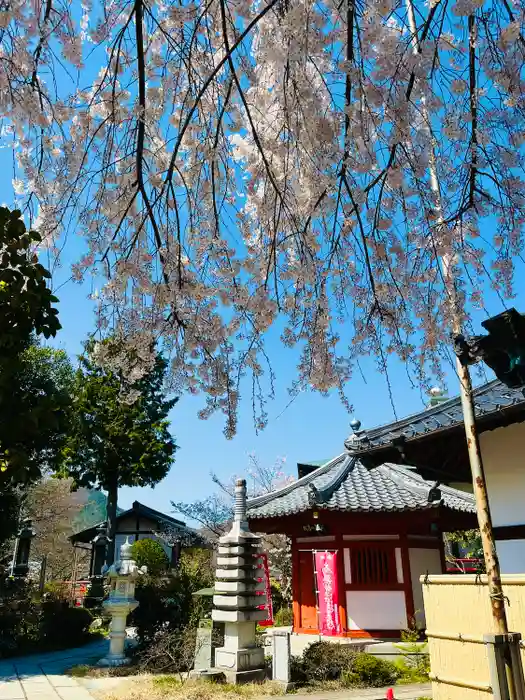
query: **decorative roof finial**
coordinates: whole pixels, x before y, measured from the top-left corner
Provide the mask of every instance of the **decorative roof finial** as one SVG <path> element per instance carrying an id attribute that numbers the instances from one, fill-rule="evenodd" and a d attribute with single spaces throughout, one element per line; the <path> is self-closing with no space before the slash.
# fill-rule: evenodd
<path id="1" fill-rule="evenodd" d="M 247 495 L 246 480 L 240 479 L 236 481 L 235 488 L 234 516 L 231 530 L 228 534 L 221 537 L 220 542 L 223 543 L 235 541 L 240 539 L 245 540 L 257 540 L 261 539 L 250 531 L 247 516 Z"/>
<path id="2" fill-rule="evenodd" d="M 361 429 L 361 422 L 357 417 L 353 417 L 350 423 L 350 425 L 352 432 L 345 442 L 345 446 L 347 450 L 352 451 L 359 449 L 368 439 L 367 435 L 365 430 Z"/>
<path id="3" fill-rule="evenodd" d="M 120 551 L 120 561 L 128 560 L 132 560 L 132 545 L 129 541 L 129 536 L 126 536 L 126 542 L 121 546 Z"/>
<path id="4" fill-rule="evenodd" d="M 361 425 L 361 421 L 355 417 L 350 421 L 350 425 L 355 435 L 359 432 Z"/>
<path id="5" fill-rule="evenodd" d="M 246 480 L 242 479 L 237 479 L 235 486 L 234 522 L 246 523 L 247 527 L 247 504 L 246 506 L 247 497 Z"/>
<path id="6" fill-rule="evenodd" d="M 434 386 L 429 390 L 430 400 L 427 409 L 435 406 L 446 401 L 450 398 L 447 395 L 445 390 L 438 386 Z"/>

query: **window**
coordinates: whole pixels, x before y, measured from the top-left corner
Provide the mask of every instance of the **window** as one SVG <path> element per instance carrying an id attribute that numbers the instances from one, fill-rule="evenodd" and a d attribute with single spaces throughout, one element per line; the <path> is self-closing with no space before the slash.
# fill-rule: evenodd
<path id="1" fill-rule="evenodd" d="M 350 548 L 351 572 L 351 582 L 352 586 L 361 587 L 387 587 L 397 584 L 397 576 L 395 556 L 392 548 L 379 545 L 364 545 Z"/>

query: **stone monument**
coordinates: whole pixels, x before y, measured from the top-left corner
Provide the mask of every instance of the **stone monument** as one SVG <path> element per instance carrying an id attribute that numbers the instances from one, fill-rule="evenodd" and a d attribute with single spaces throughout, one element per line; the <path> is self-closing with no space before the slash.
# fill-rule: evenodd
<path id="1" fill-rule="evenodd" d="M 109 597 L 102 604 L 105 610 L 111 615 L 110 636 L 110 646 L 108 654 L 98 662 L 98 666 L 119 666 L 128 664 L 129 660 L 125 655 L 124 649 L 126 637 L 126 623 L 127 617 L 139 604 L 134 595 L 136 582 L 140 575 L 146 573 L 146 567 L 139 568 L 132 558 L 131 550 L 132 546 L 126 537 L 126 542 L 120 549 L 120 558 L 108 569 L 106 574 L 111 586 Z"/>
<path id="2" fill-rule="evenodd" d="M 212 616 L 213 621 L 224 623 L 224 646 L 215 650 L 215 669 L 222 672 L 229 683 L 238 683 L 261 680 L 265 679 L 264 649 L 256 645 L 256 623 L 266 618 L 266 612 L 263 608 L 266 603 L 265 589 L 261 556 L 261 539 L 249 531 L 246 510 L 246 480 L 237 480 L 235 488 L 235 503 L 233 524 L 229 533 L 219 539 L 215 588 Z"/>
<path id="3" fill-rule="evenodd" d="M 293 686 L 291 679 L 291 647 L 290 632 L 284 629 L 274 628 L 272 638 L 273 649 L 272 658 L 272 680 L 280 684 L 284 692 L 288 692 Z"/>

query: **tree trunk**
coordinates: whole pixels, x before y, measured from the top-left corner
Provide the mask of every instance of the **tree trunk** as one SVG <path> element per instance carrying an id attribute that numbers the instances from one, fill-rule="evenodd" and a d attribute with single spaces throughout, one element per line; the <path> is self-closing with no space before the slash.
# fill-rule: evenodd
<path id="1" fill-rule="evenodd" d="M 115 543 L 116 525 L 117 509 L 118 487 L 116 480 L 107 486 L 107 494 L 108 492 L 106 510 L 107 518 L 108 536 L 110 540 L 107 551 L 106 562 L 109 567 L 113 563 L 115 558 Z"/>

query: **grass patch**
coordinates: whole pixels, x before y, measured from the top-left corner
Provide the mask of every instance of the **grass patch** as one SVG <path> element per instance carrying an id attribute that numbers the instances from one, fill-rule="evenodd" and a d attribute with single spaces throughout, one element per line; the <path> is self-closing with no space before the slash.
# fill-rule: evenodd
<path id="1" fill-rule="evenodd" d="M 104 700 L 223 700 L 248 700 L 283 695 L 282 688 L 277 684 L 269 682 L 258 684 L 249 684 L 237 685 L 221 684 L 200 680 L 188 680 L 182 684 L 177 676 L 158 676 L 156 677 L 138 678 L 126 683 L 103 696 Z"/>
<path id="2" fill-rule="evenodd" d="M 66 670 L 65 674 L 73 677 L 82 678 L 126 677 L 145 673 L 135 665 L 129 665 L 113 667 L 100 667 L 93 665 L 83 664 L 74 666 Z M 96 657 L 93 662 L 94 665 L 98 659 Z"/>
<path id="3" fill-rule="evenodd" d="M 77 665 L 68 670 L 67 674 L 74 677 L 78 677 L 80 678 L 88 676 L 91 669 L 91 667 L 87 665 Z"/>

